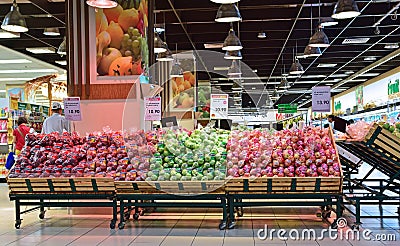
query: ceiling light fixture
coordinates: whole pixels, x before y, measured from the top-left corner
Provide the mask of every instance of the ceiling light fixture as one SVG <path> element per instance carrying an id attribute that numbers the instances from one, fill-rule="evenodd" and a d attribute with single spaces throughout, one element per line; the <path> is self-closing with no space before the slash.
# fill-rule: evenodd
<path id="1" fill-rule="evenodd" d="M 262 32 L 259 32 L 257 37 L 261 39 L 262 39 L 266 38 L 266 34 L 263 30 Z"/>
<path id="2" fill-rule="evenodd" d="M 17 64 L 32 63 L 32 61 L 31 60 L 23 59 L 2 59 L 1 61 L 0 59 L 0 64 Z"/>
<path id="3" fill-rule="evenodd" d="M 55 53 L 55 48 L 51 47 L 29 47 L 31 48 L 26 48 L 27 51 L 32 53 L 35 54 L 48 54 Z"/>
<path id="4" fill-rule="evenodd" d="M 297 57 L 295 57 L 295 53 L 293 48 L 293 62 L 289 71 L 289 74 L 292 75 L 300 75 L 304 73 L 305 72 L 304 69 L 300 63 Z M 297 49 L 297 41 L 296 43 L 296 51 Z"/>
<path id="5" fill-rule="evenodd" d="M 6 39 L 7 38 L 18 38 L 20 37 L 20 33 L 10 32 L 6 31 L 2 29 L 0 29 L 0 39 L 2 38 Z"/>
<path id="6" fill-rule="evenodd" d="M 320 18 L 319 24 L 321 27 L 325 27 L 337 25 L 338 23 L 338 21 L 337 21 L 331 17 L 324 17 Z"/>
<path id="7" fill-rule="evenodd" d="M 212 2 L 220 4 L 226 4 L 239 2 L 241 0 L 209 0 Z"/>
<path id="8" fill-rule="evenodd" d="M 159 53 L 158 52 L 156 60 L 159 61 L 173 61 L 174 59 L 172 55 L 172 52 L 167 48 L 165 52 Z"/>
<path id="9" fill-rule="evenodd" d="M 303 57 L 305 58 L 312 57 L 317 57 L 321 55 L 322 53 L 319 47 L 312 47 L 307 45 L 305 48 Z"/>
<path id="10" fill-rule="evenodd" d="M 67 47 L 66 42 L 66 38 L 64 35 L 64 38 L 62 42 L 58 48 L 57 53 L 62 56 L 67 54 Z"/>
<path id="11" fill-rule="evenodd" d="M 332 18 L 337 19 L 344 19 L 353 18 L 359 16 L 361 13 L 358 8 L 356 1 L 352 0 L 338 0 L 338 1 L 335 6 L 334 9 L 332 16 Z"/>
<path id="12" fill-rule="evenodd" d="M 183 70 L 180 66 L 178 62 L 177 43 L 176 46 L 175 61 L 171 69 L 170 76 L 172 78 L 184 77 L 183 76 Z"/>
<path id="13" fill-rule="evenodd" d="M 166 48 L 164 43 L 161 38 L 157 32 L 154 32 L 154 53 L 156 54 L 164 52 L 168 49 Z"/>
<path id="14" fill-rule="evenodd" d="M 232 4 L 223 4 L 219 7 L 216 18 L 215 19 L 216 22 L 234 22 L 241 21 L 242 19 L 238 7 L 234 4 L 230 3 Z"/>
<path id="15" fill-rule="evenodd" d="M 387 49 L 395 49 L 399 48 L 399 44 L 397 43 L 389 43 L 385 45 L 384 48 Z"/>
<path id="16" fill-rule="evenodd" d="M 326 34 L 324 33 L 323 28 L 322 26 L 318 25 L 317 28 L 316 32 L 314 34 L 310 39 L 308 46 L 313 47 L 325 47 L 325 48 L 330 46 L 329 40 Z M 320 13 L 320 0 L 319 3 L 319 18 L 321 14 Z M 312 17 L 311 18 L 312 20 Z"/>
<path id="17" fill-rule="evenodd" d="M 67 61 L 65 60 L 58 60 L 60 61 L 56 61 L 54 62 L 60 65 L 66 66 L 67 65 Z"/>
<path id="18" fill-rule="evenodd" d="M 240 76 L 242 73 L 238 63 L 237 63 L 235 59 L 234 61 L 233 59 L 232 64 L 229 68 L 227 75 L 230 76 Z"/>
<path id="19" fill-rule="evenodd" d="M 19 8 L 16 2 L 16 0 L 13 0 L 13 5 L 11 6 L 10 13 L 9 11 L 2 22 L 1 27 L 4 30 L 11 32 L 15 32 L 19 33 L 23 32 L 27 32 L 28 30 L 25 20 L 19 11 Z"/>
<path id="20" fill-rule="evenodd" d="M 118 3 L 116 1 L 110 0 L 87 0 L 86 2 L 89 6 L 97 8 L 112 8 L 117 7 Z"/>
<path id="21" fill-rule="evenodd" d="M 241 50 L 243 47 L 239 39 L 236 35 L 234 30 L 231 28 L 228 35 L 224 41 L 223 45 L 222 50 L 233 51 L 237 50 Z"/>
<path id="22" fill-rule="evenodd" d="M 60 36 L 60 32 L 58 27 L 48 27 L 50 28 L 45 28 L 43 34 L 47 36 Z"/>
<path id="23" fill-rule="evenodd" d="M 242 59 L 242 55 L 240 50 L 237 50 L 233 51 L 226 51 L 225 56 L 224 54 L 224 59 L 233 60 L 238 60 Z"/>

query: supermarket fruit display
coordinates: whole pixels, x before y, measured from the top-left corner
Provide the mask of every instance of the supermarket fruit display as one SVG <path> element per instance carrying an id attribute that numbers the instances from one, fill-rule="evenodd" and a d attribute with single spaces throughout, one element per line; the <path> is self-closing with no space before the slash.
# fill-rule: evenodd
<path id="1" fill-rule="evenodd" d="M 341 176 L 341 171 L 336 150 L 329 135 L 329 130 L 311 127 L 301 130 L 296 129 L 279 131 L 274 133 L 258 130 L 233 131 L 230 136 L 227 147 L 228 151 L 227 161 L 227 174 L 231 177 L 316 177 L 320 176 L 327 177 L 337 177 Z"/>
<path id="2" fill-rule="evenodd" d="M 379 125 L 383 128 L 389 131 L 394 135 L 399 138 L 400 138 L 400 122 L 393 123 L 385 122 L 380 122 Z"/>
<path id="3" fill-rule="evenodd" d="M 148 61 L 148 51 L 145 31 L 148 25 L 148 17 L 147 0 L 118 0 L 117 7 L 109 9 L 97 9 L 95 14 L 96 18 L 96 28 L 97 72 L 100 75 L 118 76 L 131 75 L 138 75 L 142 73 L 142 63 Z"/>
<path id="4" fill-rule="evenodd" d="M 91 133 L 84 137 L 73 134 L 64 133 L 61 137 L 57 134 L 28 134 L 26 144 L 9 175 L 10 178 L 103 177 L 112 178 L 116 181 L 194 181 L 223 180 L 228 177 L 337 177 L 341 175 L 337 154 L 327 129 L 308 127 L 302 130 L 296 129 L 279 131 L 253 130 L 242 128 L 230 131 L 206 127 L 191 131 L 178 129 L 174 130 L 161 130 L 147 132 L 140 130 L 121 133 L 106 129 L 102 132 Z"/>
<path id="5" fill-rule="evenodd" d="M 174 181 L 189 181 L 224 180 L 226 175 L 225 173 L 226 169 L 226 146 L 230 131 L 214 129 L 210 127 L 205 128 L 192 131 L 180 130 L 175 131 L 171 130 L 166 131 L 158 143 L 157 152 L 150 160 L 150 164 L 146 179 L 148 181 L 163 181 L 167 180 Z"/>

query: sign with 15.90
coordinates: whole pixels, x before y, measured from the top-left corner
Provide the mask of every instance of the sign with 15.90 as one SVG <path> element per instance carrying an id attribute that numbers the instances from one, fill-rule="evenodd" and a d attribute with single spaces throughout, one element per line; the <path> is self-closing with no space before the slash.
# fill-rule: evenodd
<path id="1" fill-rule="evenodd" d="M 80 104 L 80 98 L 78 97 L 67 97 L 69 98 L 64 98 L 63 102 L 64 104 L 64 111 L 65 117 L 67 120 L 74 121 L 80 121 L 82 120 Z"/>
<path id="2" fill-rule="evenodd" d="M 159 97 L 146 97 L 145 100 L 145 120 L 148 121 L 157 121 L 161 120 L 161 115 L 162 117 L 161 110 L 161 98 Z"/>
<path id="3" fill-rule="evenodd" d="M 312 111 L 317 112 L 330 112 L 331 110 L 331 88 L 328 86 L 317 86 L 312 88 Z"/>

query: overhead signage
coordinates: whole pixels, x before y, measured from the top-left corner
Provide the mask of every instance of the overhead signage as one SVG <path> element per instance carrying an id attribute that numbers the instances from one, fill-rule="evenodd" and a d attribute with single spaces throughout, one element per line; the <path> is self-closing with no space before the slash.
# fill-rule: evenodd
<path id="1" fill-rule="evenodd" d="M 64 101 L 64 111 L 65 117 L 67 120 L 74 121 L 80 121 L 82 120 L 80 104 L 80 98 L 78 97 L 67 97 L 69 98 L 64 98 L 63 103 Z"/>
<path id="2" fill-rule="evenodd" d="M 316 86 L 312 88 L 312 111 L 317 112 L 330 112 L 331 110 L 331 88 L 328 86 Z"/>
<path id="3" fill-rule="evenodd" d="M 161 97 L 147 97 L 143 100 L 145 100 L 145 121 L 160 121 L 161 119 L 162 114 L 161 109 Z"/>
<path id="4" fill-rule="evenodd" d="M 278 113 L 284 113 L 288 114 L 297 113 L 297 111 L 298 105 L 296 104 L 278 104 Z"/>
<path id="5" fill-rule="evenodd" d="M 228 95 L 226 94 L 211 94 L 210 101 L 210 118 L 213 119 L 227 119 L 228 117 Z"/>

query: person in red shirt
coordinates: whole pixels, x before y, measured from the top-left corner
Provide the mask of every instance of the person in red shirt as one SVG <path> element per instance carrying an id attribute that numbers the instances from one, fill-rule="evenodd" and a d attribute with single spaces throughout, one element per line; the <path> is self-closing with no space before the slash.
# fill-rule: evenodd
<path id="1" fill-rule="evenodd" d="M 24 117 L 19 117 L 17 121 L 18 126 L 13 132 L 13 141 L 15 153 L 17 155 L 19 154 L 25 144 L 25 136 L 29 133 L 31 129 L 27 124 L 28 123 L 26 118 Z"/>

